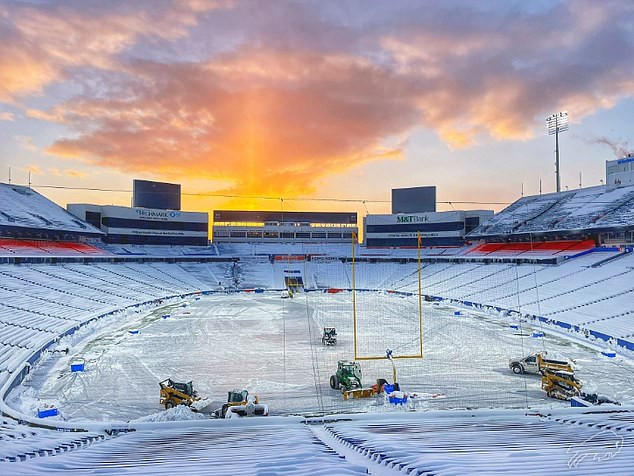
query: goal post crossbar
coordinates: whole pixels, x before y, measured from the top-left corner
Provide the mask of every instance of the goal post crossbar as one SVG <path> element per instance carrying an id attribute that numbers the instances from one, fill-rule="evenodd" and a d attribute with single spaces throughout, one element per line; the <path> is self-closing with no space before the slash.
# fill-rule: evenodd
<path id="1" fill-rule="evenodd" d="M 354 360 L 356 361 L 385 360 L 390 360 L 385 356 L 358 356 L 356 354 Z M 391 357 L 395 360 L 404 359 L 419 359 L 423 358 L 423 353 L 420 354 L 412 355 L 395 356 Z"/>
<path id="2" fill-rule="evenodd" d="M 356 271 L 355 248 L 357 237 L 355 233 L 352 233 L 352 274 L 351 278 L 352 290 L 353 332 L 353 345 L 355 360 L 381 360 L 387 358 L 384 356 L 366 356 L 362 357 L 358 355 L 357 326 L 356 291 Z M 414 355 L 398 356 L 392 357 L 395 359 L 423 359 L 423 342 L 422 319 L 422 288 L 421 265 L 421 255 L 422 239 L 419 232 L 417 238 L 418 284 L 418 320 L 419 346 L 419 353 Z"/>

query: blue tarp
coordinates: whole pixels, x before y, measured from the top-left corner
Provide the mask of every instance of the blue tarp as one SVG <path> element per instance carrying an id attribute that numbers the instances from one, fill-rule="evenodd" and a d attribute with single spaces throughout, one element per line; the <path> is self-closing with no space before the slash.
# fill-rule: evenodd
<path id="1" fill-rule="evenodd" d="M 620 346 L 632 351 L 634 351 L 634 343 L 627 341 L 623 339 L 617 339 L 617 344 Z"/>
<path id="2" fill-rule="evenodd" d="M 590 334 L 591 335 L 597 338 L 601 339 L 605 341 L 609 341 L 612 337 L 608 335 L 597 331 L 592 331 L 591 329 Z"/>
<path id="3" fill-rule="evenodd" d="M 38 418 L 43 418 L 53 416 L 57 416 L 59 411 L 55 408 L 51 408 L 47 409 L 41 410 L 39 408 L 37 414 Z"/>
<path id="4" fill-rule="evenodd" d="M 571 324 L 560 321 L 553 321 L 553 325 L 554 324 L 558 326 L 562 327 L 566 329 L 570 329 L 572 328 Z"/>
<path id="5" fill-rule="evenodd" d="M 74 363 L 76 364 L 71 364 L 71 372 L 81 372 L 85 370 L 84 363 Z"/>

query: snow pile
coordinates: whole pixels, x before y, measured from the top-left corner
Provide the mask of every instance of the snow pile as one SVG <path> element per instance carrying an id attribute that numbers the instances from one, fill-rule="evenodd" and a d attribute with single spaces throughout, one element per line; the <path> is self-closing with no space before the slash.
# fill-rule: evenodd
<path id="1" fill-rule="evenodd" d="M 184 405 L 178 405 L 176 407 L 150 415 L 133 420 L 131 421 L 136 423 L 149 422 L 163 422 L 207 419 L 207 416 L 195 412 L 190 408 Z"/>

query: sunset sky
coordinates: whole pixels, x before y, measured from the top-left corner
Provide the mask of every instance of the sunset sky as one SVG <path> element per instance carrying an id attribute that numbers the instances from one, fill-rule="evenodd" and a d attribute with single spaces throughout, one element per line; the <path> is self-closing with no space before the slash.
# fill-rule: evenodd
<path id="1" fill-rule="evenodd" d="M 10 166 L 13 183 L 27 184 L 29 169 L 34 188 L 64 207 L 69 201 L 129 205 L 132 178 L 183 183 L 185 209 L 207 211 L 220 208 L 247 208 L 301 210 L 348 210 L 362 213 L 389 213 L 390 188 L 437 185 L 442 209 L 499 208 L 504 206 L 457 202 L 511 202 L 519 198 L 523 184 L 525 194 L 538 194 L 540 178 L 545 192 L 554 190 L 554 139 L 546 134 L 545 117 L 563 109 L 570 114 L 570 130 L 561 136 L 562 187 L 577 188 L 581 172 L 583 186 L 598 185 L 605 174 L 605 161 L 634 150 L 634 1 L 514 1 L 369 1 L 295 1 L 117 0 L 0 1 L 0 181 L 7 182 Z M 296 198 L 361 199 L 367 203 L 301 201 Z M 42 185 L 125 190 L 110 192 L 53 189 Z M 283 197 L 285 201 L 250 199 L 243 196 Z M 237 195 L 244 198 L 223 198 L 204 195 Z"/>

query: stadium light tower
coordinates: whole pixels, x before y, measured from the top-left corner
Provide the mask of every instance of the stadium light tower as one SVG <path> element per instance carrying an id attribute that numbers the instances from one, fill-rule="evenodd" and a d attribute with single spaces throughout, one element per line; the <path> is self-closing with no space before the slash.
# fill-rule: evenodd
<path id="1" fill-rule="evenodd" d="M 560 132 L 566 131 L 569 129 L 568 122 L 568 113 L 565 111 L 557 113 L 551 115 L 546 118 L 547 127 L 549 135 L 555 135 L 556 141 L 556 150 L 555 148 L 556 160 L 555 164 L 556 170 L 556 185 L 557 193 L 560 193 L 560 178 L 559 155 L 559 143 L 558 136 Z"/>

